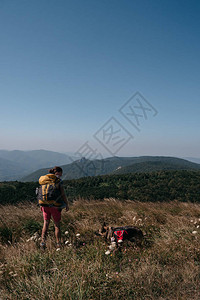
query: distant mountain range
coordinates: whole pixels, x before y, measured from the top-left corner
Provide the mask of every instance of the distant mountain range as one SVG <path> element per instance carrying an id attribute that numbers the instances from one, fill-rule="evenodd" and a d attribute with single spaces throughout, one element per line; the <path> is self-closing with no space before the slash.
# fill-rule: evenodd
<path id="1" fill-rule="evenodd" d="M 48 168 L 52 167 L 56 165 L 60 165 L 67 164 L 73 162 L 69 155 L 51 151 L 43 150 L 22 151 L 18 150 L 9 151 L 7 150 L 0 150 L 0 181 L 20 180 L 23 177 L 41 168 L 47 167 Z"/>
<path id="2" fill-rule="evenodd" d="M 82 177 L 91 176 L 103 175 L 108 174 L 122 174 L 140 172 L 149 172 L 163 170 L 200 170 L 200 165 L 183 159 L 173 157 L 153 156 L 143 156 L 139 157 L 112 157 L 101 160 L 95 160 L 91 161 L 84 158 L 75 161 L 71 163 L 66 165 L 62 165 L 63 171 L 63 179 L 77 179 Z M 25 181 L 37 181 L 40 176 L 45 174 L 48 172 L 48 168 L 42 168 L 26 176 L 25 176 L 20 180 Z"/>
<path id="3" fill-rule="evenodd" d="M 162 170 L 176 170 L 185 169 L 189 170 L 200 169 L 200 164 L 197 164 L 200 160 L 193 158 L 184 159 L 172 157 L 158 156 L 125 157 L 112 157 L 101 160 L 95 160 L 91 161 L 84 158 L 78 160 L 75 156 L 70 156 L 62 153 L 44 150 L 21 151 L 17 150 L 10 151 L 6 150 L 0 150 L 0 181 L 10 181 L 14 180 L 23 181 L 37 181 L 40 176 L 48 172 L 48 169 L 56 165 L 62 166 L 64 173 L 63 179 L 75 179 L 88 176 L 93 176 L 109 174 L 121 174 L 139 172 L 148 172 Z"/>

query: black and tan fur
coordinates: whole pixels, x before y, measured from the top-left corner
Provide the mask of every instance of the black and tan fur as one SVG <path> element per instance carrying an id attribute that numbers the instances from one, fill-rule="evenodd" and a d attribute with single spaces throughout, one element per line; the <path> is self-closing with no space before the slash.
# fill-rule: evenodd
<path id="1" fill-rule="evenodd" d="M 111 241 L 112 236 L 113 238 L 114 231 L 121 230 L 125 230 L 127 233 L 127 235 L 125 235 L 124 240 L 128 240 L 132 242 L 135 242 L 139 244 L 141 243 L 144 237 L 143 233 L 142 233 L 141 229 L 138 228 L 133 226 L 126 226 L 114 227 L 106 226 L 105 222 L 104 222 L 101 229 L 99 231 L 99 235 L 100 235 L 106 239 L 107 241 Z"/>

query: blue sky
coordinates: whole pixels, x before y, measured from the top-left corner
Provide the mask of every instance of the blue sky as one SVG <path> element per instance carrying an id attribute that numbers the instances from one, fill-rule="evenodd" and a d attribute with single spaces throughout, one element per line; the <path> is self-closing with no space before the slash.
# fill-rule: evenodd
<path id="1" fill-rule="evenodd" d="M 199 135 L 200 119 L 200 62 L 199 58 L 200 48 L 200 1 L 140 0 L 136 1 L 102 0 L 66 1 L 40 0 L 28 1 L 0 0 L 0 99 L 1 103 L 0 134 L 0 149 L 19 150 L 42 149 L 64 152 L 75 152 L 87 141 L 92 149 L 106 156 L 115 155 L 123 156 L 154 155 L 164 155 L 184 157 L 199 157 L 200 141 Z M 120 114 L 119 109 L 138 91 L 158 113 L 155 116 L 150 112 L 146 119 L 142 117 L 139 133 L 130 122 Z M 122 136 L 127 131 L 132 138 L 115 149 L 105 140 L 99 141 L 96 134 L 111 118 L 121 124 L 126 131 L 121 132 Z M 121 138 L 126 141 L 126 135 Z"/>

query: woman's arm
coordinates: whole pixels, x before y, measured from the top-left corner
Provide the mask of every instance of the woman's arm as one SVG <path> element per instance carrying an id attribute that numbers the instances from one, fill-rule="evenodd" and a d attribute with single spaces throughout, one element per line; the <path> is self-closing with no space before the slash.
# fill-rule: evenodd
<path id="1" fill-rule="evenodd" d="M 68 201 L 66 197 L 64 189 L 62 185 L 61 184 L 60 188 L 62 199 L 66 204 L 66 211 L 70 210 L 69 209 L 69 206 Z"/>

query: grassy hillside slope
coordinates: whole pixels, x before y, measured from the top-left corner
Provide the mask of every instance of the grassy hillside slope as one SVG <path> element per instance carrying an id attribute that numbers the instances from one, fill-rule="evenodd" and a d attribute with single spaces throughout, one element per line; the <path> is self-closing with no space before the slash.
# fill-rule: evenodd
<path id="1" fill-rule="evenodd" d="M 100 299 L 104 300 L 113 299 L 168 299 L 195 300 L 199 299 L 200 289 L 199 281 L 200 273 L 200 240 L 199 236 L 200 212 L 200 206 L 196 204 L 175 202 L 171 203 L 157 203 L 121 202 L 114 200 L 88 202 L 81 199 L 70 206 L 70 210 L 67 214 L 63 210 L 62 229 L 63 242 L 69 241 L 68 246 L 64 246 L 60 251 L 56 251 L 53 224 L 51 224 L 47 244 L 47 250 L 44 252 L 39 249 L 39 241 L 36 235 L 35 240 L 30 238 L 36 231 L 40 236 L 42 224 L 42 216 L 39 208 L 34 205 L 0 206 L 0 213 L 2 217 L 0 223 L 0 277 L 1 299 L 34 299 L 52 299 L 56 300 L 65 299 Z M 124 244 L 120 251 L 106 255 L 108 246 L 102 238 L 95 236 L 94 232 L 100 228 L 104 220 L 112 226 L 127 225 L 137 226 L 146 234 L 142 246 L 130 243 Z M 66 230 L 70 233 L 64 236 Z M 79 233 L 79 238 L 75 235 Z"/>

